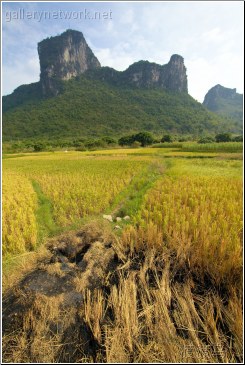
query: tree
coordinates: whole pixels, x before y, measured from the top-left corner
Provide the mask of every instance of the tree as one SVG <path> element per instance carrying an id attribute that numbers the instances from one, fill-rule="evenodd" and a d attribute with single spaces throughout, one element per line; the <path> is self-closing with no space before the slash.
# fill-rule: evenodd
<path id="1" fill-rule="evenodd" d="M 164 135 L 162 139 L 161 138 L 161 142 L 165 143 L 163 142 L 169 142 L 169 143 L 173 142 L 173 139 L 171 135 Z"/>
<path id="2" fill-rule="evenodd" d="M 136 141 L 140 143 L 142 147 L 144 147 L 148 145 L 153 144 L 154 140 L 154 138 L 151 133 L 147 132 L 140 132 L 140 133 L 128 136 L 121 137 L 118 141 L 119 145 L 123 146 L 126 145 L 131 145 Z"/>
<path id="3" fill-rule="evenodd" d="M 146 147 L 145 146 L 153 144 L 154 140 L 154 139 L 151 133 L 147 132 L 141 132 L 133 136 L 134 141 L 136 141 L 140 142 L 142 147 Z"/>
<path id="4" fill-rule="evenodd" d="M 120 146 L 124 146 L 131 145 L 134 141 L 132 134 L 131 136 L 127 136 L 121 137 L 118 141 L 118 142 Z"/>
<path id="5" fill-rule="evenodd" d="M 217 134 L 215 137 L 216 142 L 230 142 L 232 140 L 231 137 L 230 133 L 220 133 L 222 134 Z"/>

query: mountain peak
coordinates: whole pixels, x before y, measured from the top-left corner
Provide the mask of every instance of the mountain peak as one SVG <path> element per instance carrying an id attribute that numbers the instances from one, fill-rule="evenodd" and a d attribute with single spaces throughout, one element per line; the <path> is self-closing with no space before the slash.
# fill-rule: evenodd
<path id="1" fill-rule="evenodd" d="M 170 59 L 169 63 L 184 63 L 184 58 L 181 56 L 177 54 L 173 54 Z"/>
<path id="2" fill-rule="evenodd" d="M 227 88 L 219 84 L 217 84 L 209 90 L 207 94 L 205 96 L 203 104 L 211 110 L 215 111 L 215 105 L 217 101 L 217 99 L 224 99 L 229 100 L 234 99 L 242 95 L 241 94 L 236 93 L 236 88 Z"/>
<path id="3" fill-rule="evenodd" d="M 152 62 L 146 61 L 139 61 L 129 66 L 127 70 L 123 73 L 126 80 L 130 83 L 135 85 L 139 87 L 159 87 L 168 90 L 176 92 L 188 92 L 187 84 L 187 80 L 186 69 L 184 65 L 184 60 L 182 56 L 176 55 L 172 55 L 168 64 L 164 65 L 160 65 Z"/>
<path id="4" fill-rule="evenodd" d="M 38 51 L 40 62 L 40 82 L 43 96 L 54 96 L 58 94 L 60 89 L 59 80 L 68 80 L 85 72 L 97 69 L 101 67 L 99 62 L 87 44 L 82 32 L 70 29 L 67 29 L 65 32 L 57 36 L 48 38 L 38 43 Z M 176 92 L 188 92 L 186 70 L 183 57 L 177 54 L 172 55 L 168 64 L 162 65 L 145 61 L 139 61 L 128 67 L 128 69 L 122 73 L 120 78 L 118 71 L 110 72 L 110 79 L 123 79 L 123 82 L 139 87 L 157 87 Z"/>
<path id="5" fill-rule="evenodd" d="M 68 80 L 83 73 L 88 70 L 95 69 L 100 67 L 100 63 L 87 44 L 82 32 L 70 29 L 69 29 L 60 35 L 48 38 L 38 43 L 38 51 L 40 63 L 40 79 L 43 95 L 47 96 L 50 95 L 57 95 L 59 91 L 57 84 L 58 80 Z"/>
<path id="6" fill-rule="evenodd" d="M 217 84 L 209 90 L 204 99 L 203 105 L 209 110 L 227 117 L 232 118 L 242 123 L 243 117 L 243 95 L 236 92 L 236 88 L 228 88 L 221 85 Z"/>

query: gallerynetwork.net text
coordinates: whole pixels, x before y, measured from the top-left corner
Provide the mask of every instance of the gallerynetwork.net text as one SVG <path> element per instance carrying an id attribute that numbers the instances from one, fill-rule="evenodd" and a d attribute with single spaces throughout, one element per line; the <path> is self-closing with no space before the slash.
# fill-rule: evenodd
<path id="1" fill-rule="evenodd" d="M 43 20 L 61 20 L 59 19 L 66 20 L 112 20 L 112 10 L 106 11 L 94 11 L 86 9 L 86 8 L 81 11 L 65 11 L 61 10 L 53 11 L 28 11 L 22 8 L 15 11 L 6 11 L 5 18 L 6 22 L 10 22 L 13 20 L 23 20 L 27 19 L 31 20 L 35 20 L 39 22 Z"/>

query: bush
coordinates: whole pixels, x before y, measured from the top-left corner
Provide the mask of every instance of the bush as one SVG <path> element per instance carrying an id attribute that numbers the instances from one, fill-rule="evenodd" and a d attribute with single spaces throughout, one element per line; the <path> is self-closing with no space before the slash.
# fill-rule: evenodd
<path id="1" fill-rule="evenodd" d="M 111 137 L 106 136 L 108 137 L 103 137 L 102 140 L 108 145 L 117 145 L 117 140 L 115 138 Z"/>
<path id="2" fill-rule="evenodd" d="M 103 148 L 106 147 L 106 143 L 102 140 L 98 139 L 96 140 L 90 139 L 92 140 L 87 140 L 85 143 L 85 147 L 89 149 Z"/>
<path id="3" fill-rule="evenodd" d="M 236 136 L 231 140 L 234 142 L 243 142 L 243 136 L 241 135 L 237 136 Z"/>
<path id="4" fill-rule="evenodd" d="M 46 147 L 46 145 L 44 143 L 40 142 L 33 145 L 33 147 L 35 152 L 39 152 L 43 151 Z"/>
<path id="5" fill-rule="evenodd" d="M 231 142 L 232 139 L 230 133 L 220 133 L 222 134 L 217 134 L 215 137 L 216 142 L 220 143 L 221 142 Z"/>
<path id="6" fill-rule="evenodd" d="M 134 141 L 131 146 L 133 148 L 139 148 L 141 145 L 142 144 L 138 141 Z"/>
<path id="7" fill-rule="evenodd" d="M 215 141 L 213 137 L 204 137 L 202 138 L 197 142 L 201 144 L 212 143 Z"/>
<path id="8" fill-rule="evenodd" d="M 190 139 L 190 137 L 183 136 L 179 138 L 178 137 L 178 142 L 188 142 Z"/>
<path id="9" fill-rule="evenodd" d="M 79 141 L 74 141 L 73 144 L 74 147 L 76 147 L 76 150 L 80 148 L 80 147 L 84 148 L 85 146 L 83 145 L 85 144 Z"/>
<path id="10" fill-rule="evenodd" d="M 87 150 L 85 146 L 83 145 L 85 144 L 80 144 L 79 146 L 75 148 L 75 151 L 86 151 Z"/>
<path id="11" fill-rule="evenodd" d="M 162 139 L 161 138 L 161 142 L 164 142 L 162 143 L 166 142 L 170 143 L 173 142 L 173 139 L 171 135 L 164 135 Z"/>
<path id="12" fill-rule="evenodd" d="M 127 136 L 121 137 L 118 141 L 119 145 L 122 146 L 126 146 L 131 145 L 134 141 L 132 134 L 131 136 Z"/>

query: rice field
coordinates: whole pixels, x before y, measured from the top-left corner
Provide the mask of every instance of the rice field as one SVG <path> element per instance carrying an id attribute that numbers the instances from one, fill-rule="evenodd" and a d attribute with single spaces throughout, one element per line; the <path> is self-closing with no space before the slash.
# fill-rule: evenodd
<path id="1" fill-rule="evenodd" d="M 19 173 L 12 171 L 5 172 L 2 185 L 3 193 L 3 197 L 2 208 L 3 212 L 2 229 L 2 252 L 4 256 L 7 253 L 11 253 L 15 255 L 35 248 L 37 241 L 37 223 L 35 214 L 38 204 L 37 196 L 29 179 Z"/>
<path id="2" fill-rule="evenodd" d="M 28 154 L 4 159 L 3 164 L 3 252 L 8 268 L 4 277 L 4 288 L 14 288 L 9 300 L 26 306 L 4 339 L 4 354 L 6 362 L 136 362 L 233 363 L 242 362 L 242 250 L 243 206 L 242 163 L 240 152 L 201 151 L 191 147 L 189 151 L 167 148 L 124 149 L 106 151 Z M 64 262 L 57 261 L 45 247 L 46 240 L 52 238 L 55 251 L 60 244 L 64 253 L 66 245 L 70 253 L 79 246 L 79 237 L 86 237 L 87 252 L 77 268 L 74 256 L 70 262 L 74 275 L 62 270 Z M 54 294 L 38 292 L 33 296 L 27 296 L 24 287 L 16 287 L 26 272 L 33 276 L 34 284 L 38 283 L 37 271 L 54 282 Z M 11 258 L 31 251 L 33 255 L 29 270 L 14 266 L 11 272 Z M 101 216 L 105 213 L 117 217 L 130 216 L 129 221 L 105 222 Z M 74 290 L 78 298 L 84 298 L 78 306 L 67 305 L 66 297 L 73 298 Z M 89 221 L 94 221 L 88 230 L 74 234 L 69 230 L 80 228 Z M 94 280 L 96 284 L 94 289 L 86 284 Z M 41 247 L 43 260 L 39 265 Z M 65 289 L 56 286 L 60 281 Z M 67 236 L 56 237 L 61 232 Z M 70 288 L 65 286 L 69 279 Z"/>
<path id="3" fill-rule="evenodd" d="M 174 185 L 171 179 L 165 181 L 166 177 L 178 177 L 181 182 L 183 177 L 189 176 L 191 189 L 195 190 L 199 177 L 206 176 L 210 179 L 203 180 L 208 187 L 214 203 L 216 198 L 215 191 L 220 190 L 216 185 L 225 186 L 231 194 L 231 202 L 236 200 L 237 193 L 241 195 L 241 187 L 238 191 L 235 179 L 241 179 L 241 160 L 228 158 L 220 159 L 212 155 L 205 159 L 196 152 L 195 159 L 183 153 L 171 159 L 171 149 L 168 153 L 168 159 L 165 160 L 166 154 L 161 154 L 162 149 L 147 148 L 143 149 L 130 149 L 99 151 L 94 151 L 92 156 L 85 152 L 26 154 L 3 160 L 3 253 L 11 252 L 17 254 L 36 247 L 38 240 L 38 225 L 40 226 L 39 208 L 43 196 L 49 204 L 49 216 L 55 226 L 63 229 L 80 222 L 82 218 L 97 215 L 106 210 L 117 200 L 119 205 L 118 196 L 124 199 L 122 193 L 128 185 L 133 184 L 133 180 L 141 174 L 143 180 L 148 167 L 154 162 L 159 161 L 164 168 L 164 184 Z M 153 197 L 153 205 L 165 207 L 164 196 L 161 203 Z M 142 217 L 141 222 L 147 221 L 147 212 L 146 217 Z M 196 196 L 203 193 L 197 189 Z M 41 219 L 45 220 L 45 213 Z M 187 194 L 192 194 L 189 190 Z"/>
<path id="4" fill-rule="evenodd" d="M 204 144 L 192 143 L 185 143 L 181 146 L 183 151 L 202 152 L 224 152 L 231 153 L 242 152 L 243 150 L 243 143 L 241 142 L 228 142 L 222 143 L 208 143 Z"/>
<path id="5" fill-rule="evenodd" d="M 218 283 L 225 280 L 230 281 L 242 267 L 242 249 L 241 240 L 243 224 L 242 217 L 242 183 L 241 179 L 216 176 L 206 177 L 184 176 L 180 178 L 163 177 L 145 197 L 143 206 L 135 221 L 141 227 L 154 227 L 161 235 L 163 244 L 178 252 L 178 256 L 187 257 L 192 268 L 198 268 L 203 274 L 207 272 Z"/>
<path id="6" fill-rule="evenodd" d="M 113 202 L 115 198 L 132 180 L 138 174 L 146 169 L 147 163 L 143 161 L 111 160 L 109 162 L 98 159 L 77 158 L 77 153 L 72 158 L 63 154 L 57 156 L 29 156 L 4 160 L 3 171 L 3 253 L 12 253 L 17 254 L 36 247 L 38 239 L 38 201 L 41 193 L 50 204 L 51 215 L 56 226 L 62 228 L 67 227 L 80 222 L 82 218 L 98 214 L 103 211 Z"/>

